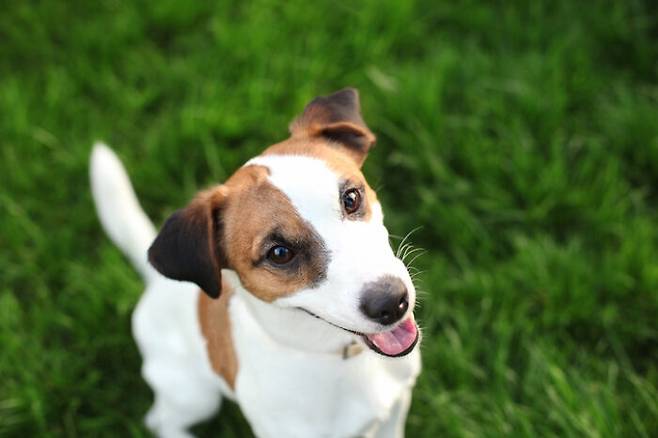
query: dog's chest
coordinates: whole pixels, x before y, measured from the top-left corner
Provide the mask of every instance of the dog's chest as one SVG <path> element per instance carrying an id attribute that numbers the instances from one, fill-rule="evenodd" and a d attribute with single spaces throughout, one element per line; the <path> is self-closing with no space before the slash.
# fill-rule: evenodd
<path id="1" fill-rule="evenodd" d="M 286 348 L 274 342 L 265 334 L 240 299 L 234 299 L 230 309 L 234 341 L 239 363 L 239 369 L 235 389 L 236 399 L 258 436 L 288 436 L 341 437 L 362 435 L 378 423 L 385 421 L 393 405 L 413 384 L 420 369 L 420 360 L 417 351 L 402 359 L 385 359 L 369 351 L 345 360 L 338 354 L 317 355 Z"/>

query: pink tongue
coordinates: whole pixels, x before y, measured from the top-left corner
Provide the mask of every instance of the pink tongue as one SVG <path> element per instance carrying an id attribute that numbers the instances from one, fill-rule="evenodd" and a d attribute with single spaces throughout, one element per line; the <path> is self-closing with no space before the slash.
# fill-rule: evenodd
<path id="1" fill-rule="evenodd" d="M 368 335 L 366 337 L 385 354 L 393 356 L 401 353 L 408 349 L 414 342 L 417 336 L 417 328 L 413 316 L 411 316 L 395 328 L 387 332 L 379 333 Z"/>

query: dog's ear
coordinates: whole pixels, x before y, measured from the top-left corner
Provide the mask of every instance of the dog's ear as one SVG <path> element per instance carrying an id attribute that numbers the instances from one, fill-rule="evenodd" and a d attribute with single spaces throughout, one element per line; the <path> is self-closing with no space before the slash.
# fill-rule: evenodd
<path id="1" fill-rule="evenodd" d="M 148 251 L 149 262 L 163 275 L 174 280 L 194 282 L 212 298 L 218 298 L 221 292 L 221 270 L 226 264 L 222 241 L 222 210 L 227 196 L 225 187 L 221 186 L 201 193 L 185 208 L 177 211 L 168 218 Z"/>
<path id="2" fill-rule="evenodd" d="M 361 167 L 370 148 L 374 145 L 376 138 L 366 125 L 361 116 L 358 91 L 353 88 L 346 88 L 328 96 L 317 97 L 306 106 L 304 112 L 290 125 L 290 132 L 293 137 L 325 138 L 331 142 L 341 146 Z"/>

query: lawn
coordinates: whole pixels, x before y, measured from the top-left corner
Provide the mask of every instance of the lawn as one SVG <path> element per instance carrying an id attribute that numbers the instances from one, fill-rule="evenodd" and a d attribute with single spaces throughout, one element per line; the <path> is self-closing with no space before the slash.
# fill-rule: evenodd
<path id="1" fill-rule="evenodd" d="M 423 370 L 406 427 L 409 437 L 570 436 L 658 436 L 658 3 L 650 1 L 476 1 L 271 1 L 198 3 L 174 1 L 8 1 L 0 15 L 0 436 L 146 436 L 141 420 L 153 396 L 139 375 L 140 359 L 130 334 L 129 317 L 143 287 L 137 275 L 101 230 L 91 202 L 87 167 L 92 141 L 106 140 L 124 160 L 145 209 L 157 225 L 202 187 L 221 181 L 264 147 L 287 136 L 286 126 L 310 98 L 350 85 L 360 88 L 365 119 L 379 138 L 364 171 L 382 200 L 390 233 L 401 236 L 416 228 L 411 241 L 428 251 L 414 262 L 423 296 L 417 315 L 424 329 Z M 226 404 L 218 417 L 194 430 L 202 436 L 242 437 L 251 434 L 237 407 Z"/>

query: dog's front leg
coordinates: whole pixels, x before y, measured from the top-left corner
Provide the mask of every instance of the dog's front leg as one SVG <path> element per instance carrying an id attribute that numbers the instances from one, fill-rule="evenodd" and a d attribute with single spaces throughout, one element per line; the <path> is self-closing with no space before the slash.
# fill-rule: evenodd
<path id="1" fill-rule="evenodd" d="M 410 405 L 411 399 L 411 389 L 407 389 L 393 406 L 388 418 L 377 430 L 373 438 L 403 438 L 404 436 L 406 420 Z"/>

